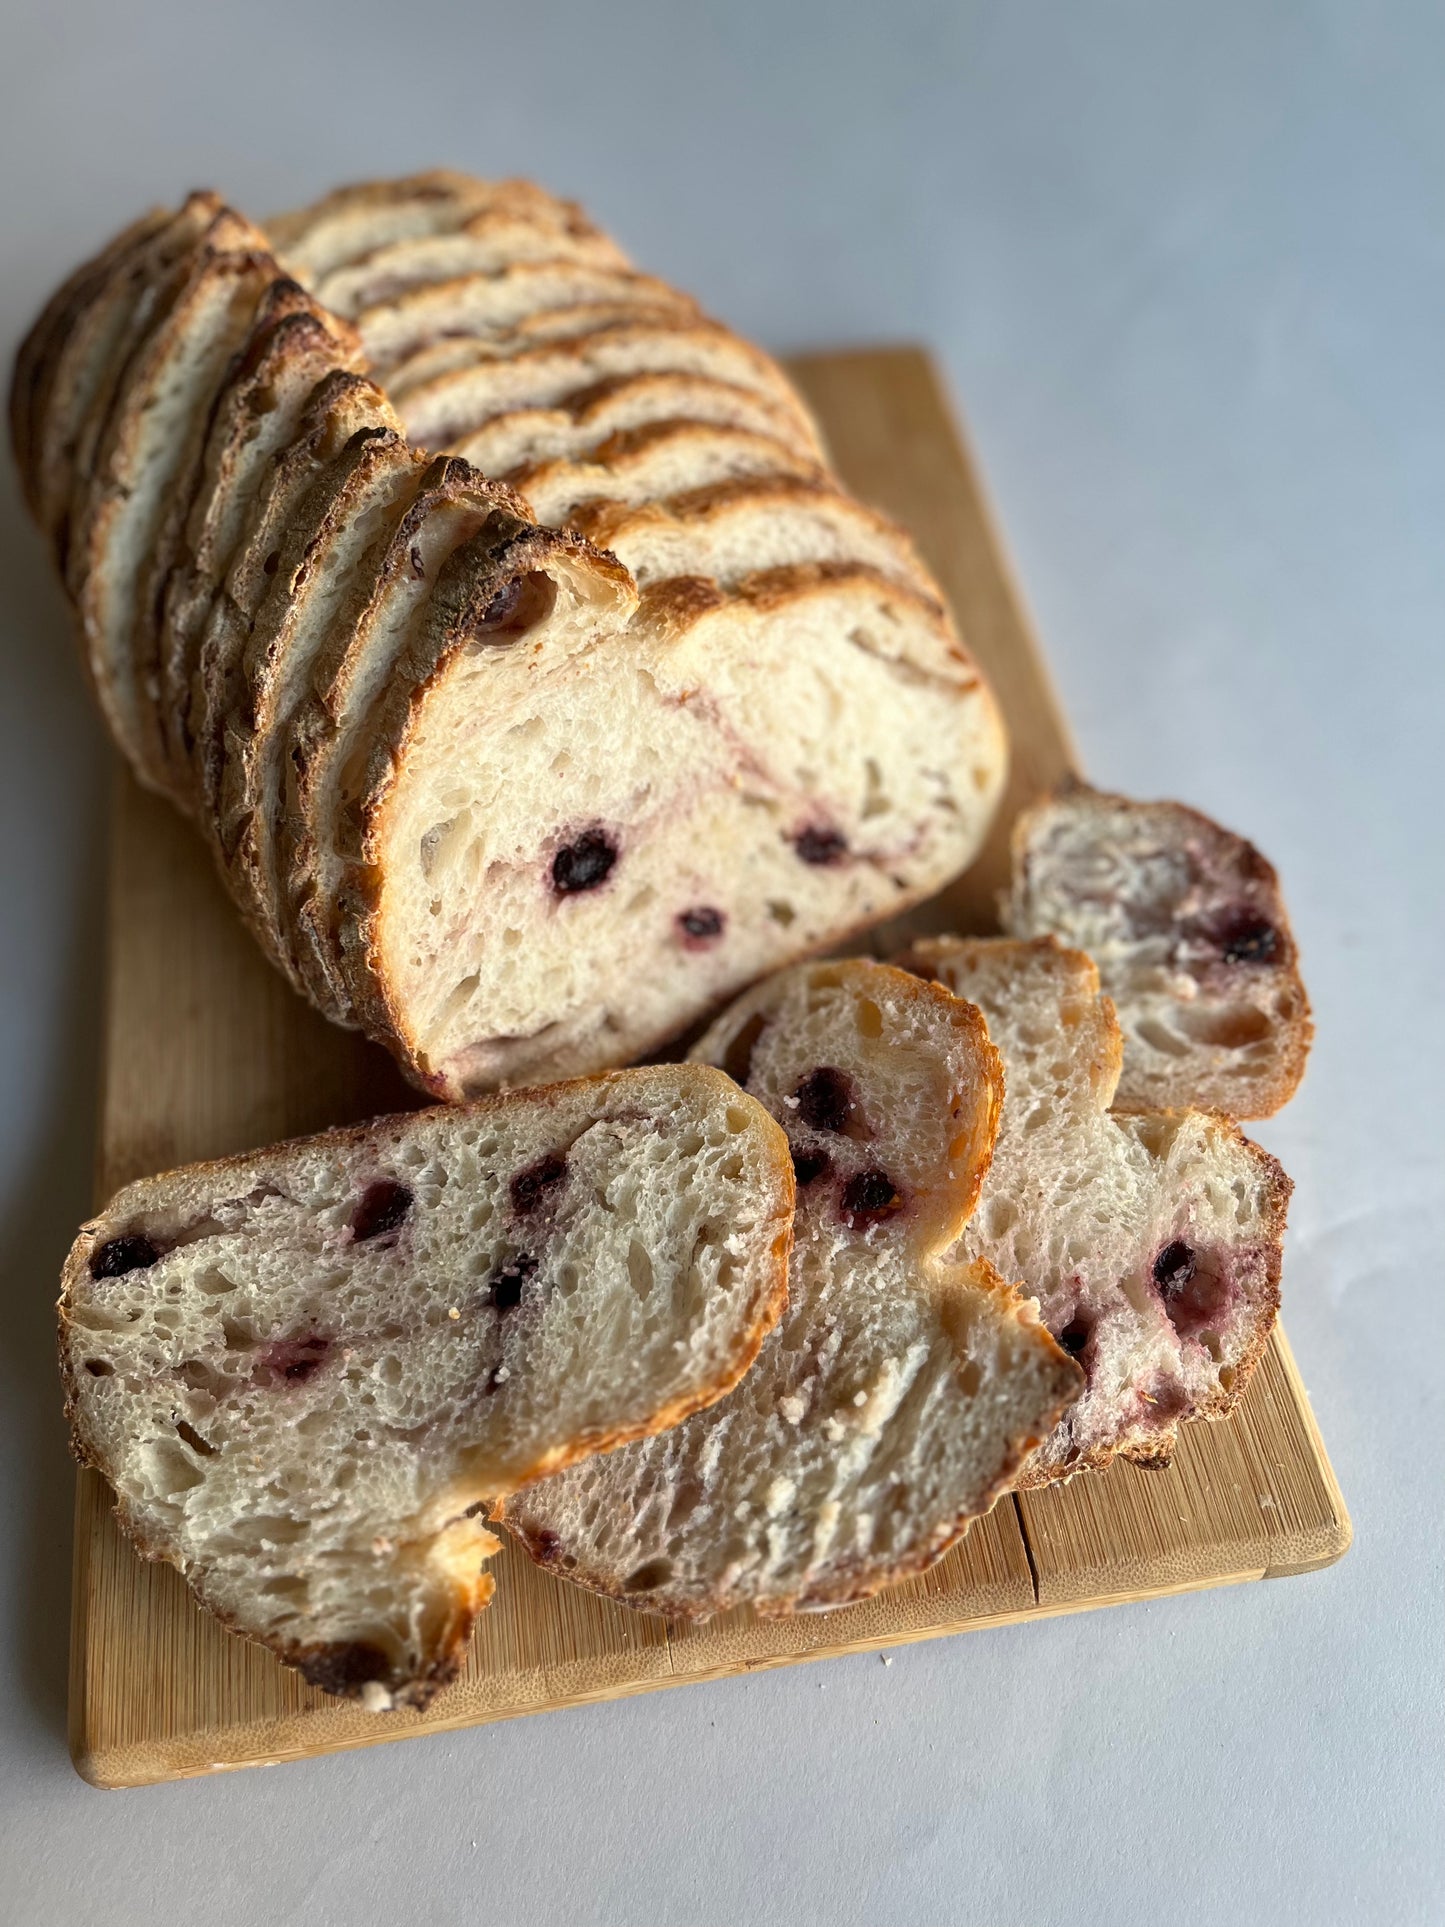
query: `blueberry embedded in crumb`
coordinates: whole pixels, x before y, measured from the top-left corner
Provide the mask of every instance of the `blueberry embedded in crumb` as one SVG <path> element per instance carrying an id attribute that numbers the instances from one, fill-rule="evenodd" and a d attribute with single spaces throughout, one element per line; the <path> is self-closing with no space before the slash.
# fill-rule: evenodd
<path id="1" fill-rule="evenodd" d="M 726 921 L 724 913 L 710 906 L 700 906 L 680 913 L 676 920 L 685 947 L 691 949 L 706 947 L 723 934 Z"/>
<path id="2" fill-rule="evenodd" d="M 1281 947 L 1281 936 L 1276 924 L 1247 905 L 1240 905 L 1201 921 L 1194 929 L 1205 943 L 1218 950 L 1224 961 L 1231 964 L 1266 964 L 1275 961 Z"/>
<path id="3" fill-rule="evenodd" d="M 809 825 L 793 838 L 796 853 L 802 861 L 811 865 L 824 866 L 838 863 L 848 853 L 847 839 L 837 830 Z"/>
<path id="4" fill-rule="evenodd" d="M 552 886 L 558 895 L 576 894 L 596 889 L 607 880 L 618 858 L 618 848 L 601 830 L 590 830 L 558 851 L 551 866 Z"/>
<path id="5" fill-rule="evenodd" d="M 811 1128 L 836 1133 L 845 1132 L 858 1103 L 854 1082 L 847 1074 L 835 1068 L 824 1066 L 813 1071 L 801 1081 L 796 1090 L 800 1120 Z"/>
<path id="6" fill-rule="evenodd" d="M 799 1187 L 805 1188 L 832 1171 L 832 1161 L 825 1152 L 800 1152 L 794 1149 L 792 1159 L 796 1182 Z"/>
<path id="7" fill-rule="evenodd" d="M 849 1180 L 843 1190 L 841 1202 L 843 1220 L 850 1230 L 863 1230 L 897 1212 L 902 1206 L 902 1196 L 887 1173 L 877 1169 L 862 1172 Z"/>
<path id="8" fill-rule="evenodd" d="M 413 1193 L 407 1185 L 396 1180 L 384 1179 L 372 1183 L 363 1195 L 352 1220 L 352 1229 L 356 1242 L 369 1240 L 395 1230 L 405 1221 L 413 1203 Z"/>
<path id="9" fill-rule="evenodd" d="M 1177 1239 L 1162 1249 L 1154 1260 L 1152 1276 L 1166 1302 L 1173 1298 L 1178 1297 L 1195 1276 L 1197 1265 L 1195 1251 L 1186 1243 Z"/>
<path id="10" fill-rule="evenodd" d="M 157 1263 L 161 1254 L 155 1245 L 145 1235 L 134 1234 L 110 1239 L 92 1255 L 89 1268 L 93 1279 L 112 1278 L 122 1276 L 136 1269 L 149 1268 Z"/>
<path id="11" fill-rule="evenodd" d="M 566 1181 L 567 1165 L 565 1156 L 554 1153 L 544 1157 L 512 1178 L 508 1187 L 512 1208 L 518 1215 L 527 1216 L 534 1212 L 549 1194 Z"/>
<path id="12" fill-rule="evenodd" d="M 474 625 L 475 633 L 490 642 L 511 640 L 533 627 L 549 613 L 555 598 L 555 587 L 550 577 L 538 570 L 514 578 L 502 586 L 488 601 Z"/>
<path id="13" fill-rule="evenodd" d="M 1082 1317 L 1075 1317 L 1058 1335 L 1058 1342 L 1064 1351 L 1077 1360 L 1084 1353 L 1091 1335 L 1092 1325 Z"/>
<path id="14" fill-rule="evenodd" d="M 522 1253 L 504 1263 L 494 1275 L 489 1288 L 489 1301 L 498 1311 L 505 1312 L 516 1308 L 521 1302 L 524 1283 L 534 1275 L 538 1268 L 538 1260 L 530 1254 Z"/>

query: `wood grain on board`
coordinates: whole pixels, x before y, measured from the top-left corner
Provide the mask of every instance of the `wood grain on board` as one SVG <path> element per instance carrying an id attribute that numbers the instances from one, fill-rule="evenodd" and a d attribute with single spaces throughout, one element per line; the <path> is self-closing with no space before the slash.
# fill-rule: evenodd
<path id="1" fill-rule="evenodd" d="M 1278 1335 L 1233 1418 L 1185 1428 L 1174 1467 L 1160 1474 L 1127 1466 L 1000 1504 L 929 1574 L 841 1612 L 768 1622 L 742 1610 L 698 1626 L 677 1626 L 592 1596 L 538 1569 L 510 1546 L 492 1562 L 497 1596 L 480 1621 L 463 1676 L 423 1713 L 374 1714 L 329 1698 L 200 1610 L 173 1569 L 141 1561 L 115 1527 L 105 1482 L 82 1471 L 77 1494 L 70 1720 L 77 1768 L 97 1786 L 126 1786 L 377 1743 L 686 1682 L 1208 1585 L 1314 1570 L 1343 1554 L 1351 1526 L 1282 1334 Z M 201 842 L 166 806 L 120 776 L 114 798 L 98 1197 L 139 1175 L 418 1102 L 380 1050 L 322 1021 L 265 962 L 221 892 Z M 1012 773 L 1004 811 L 982 863 L 909 927 L 987 929 L 1007 864 L 1007 828 L 1020 805 L 1076 765 L 1065 723 L 1006 566 L 976 476 L 928 357 L 903 348 L 812 356 L 791 364 L 852 487 L 908 525 L 950 597 L 966 639 L 1000 696 L 1012 737 Z"/>

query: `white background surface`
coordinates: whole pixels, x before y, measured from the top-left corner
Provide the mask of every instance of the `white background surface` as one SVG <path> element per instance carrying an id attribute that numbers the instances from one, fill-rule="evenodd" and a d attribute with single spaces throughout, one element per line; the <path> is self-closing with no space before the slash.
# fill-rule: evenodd
<path id="1" fill-rule="evenodd" d="M 1179 794 L 1251 834 L 1281 865 L 1321 1033 L 1304 1094 L 1260 1133 L 1298 1180 L 1285 1276 L 1288 1327 L 1357 1526 L 1354 1551 L 1329 1573 L 1035 1625 L 751 1678 L 205 1783 L 102 1796 L 73 1777 L 62 1738 L 71 1492 L 52 1366 L 50 1304 L 60 1255 L 88 1203 L 95 1068 L 100 802 L 108 759 L 7 463 L 0 493 L 0 1237 L 0 1531 L 0 1921 L 11 1924 L 535 1922 L 1420 1922 L 1445 1920 L 1442 1794 L 1442 913 L 1441 798 L 1445 23 L 1440 7 L 1281 0 L 1188 4 L 762 4 L 490 7 L 481 3 L 11 4 L 0 13 L 0 344 L 7 352 L 61 273 L 144 205 L 210 183 L 258 216 L 345 179 L 435 163 L 530 174 L 583 199 L 639 258 L 775 349 L 918 337 L 940 352 L 963 404 L 1092 774 L 1143 794 Z"/>

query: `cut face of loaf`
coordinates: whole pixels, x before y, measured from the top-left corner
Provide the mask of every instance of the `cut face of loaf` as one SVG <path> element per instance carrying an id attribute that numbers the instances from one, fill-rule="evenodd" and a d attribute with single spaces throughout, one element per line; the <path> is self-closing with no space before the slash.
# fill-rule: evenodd
<path id="1" fill-rule="evenodd" d="M 570 261 L 596 268 L 626 270 L 631 264 L 615 242 L 588 226 L 578 232 L 538 221 L 522 212 L 491 206 L 469 217 L 453 232 L 399 240 L 378 247 L 314 282 L 314 294 L 328 309 L 352 320 L 365 310 L 414 289 L 478 273 L 495 273 L 520 263 Z"/>
<path id="2" fill-rule="evenodd" d="M 122 1191 L 78 1239 L 66 1263 L 60 1312 L 62 1362 L 77 1452 L 116 1487 L 119 1520 L 145 1553 L 177 1565 L 207 1607 L 327 1689 L 379 1706 L 424 1703 L 454 1673 L 493 1582 L 479 1568 L 496 1544 L 476 1515 L 524 1480 L 675 1421 L 726 1392 L 746 1369 L 783 1305 L 793 1189 L 785 1137 L 763 1111 L 718 1073 L 677 1065 L 375 1123 L 142 1181 Z"/>
<path id="3" fill-rule="evenodd" d="M 980 1007 L 1004 1062 L 1005 1098 L 995 1157 L 956 1256 L 987 1261 L 1038 1299 L 1045 1325 L 1085 1369 L 1087 1389 L 1034 1458 L 1020 1484 L 1037 1485 L 1082 1469 L 1102 1469 L 1117 1455 L 1166 1466 L 1184 1419 L 1221 1416 L 1235 1405 L 1268 1339 L 1277 1310 L 1282 1238 L 1291 1185 L 1276 1162 L 1226 1119 L 1199 1111 L 1110 1111 L 1122 1057 L 1120 1031 L 1091 960 L 1046 938 L 1032 942 L 944 939 L 923 942 L 898 961 Z"/>
<path id="4" fill-rule="evenodd" d="M 1302 1077 L 1312 1036 L 1309 1008 L 1276 873 L 1255 847 L 1177 802 L 1143 803 L 1073 784 L 1023 813 L 1014 829 L 1013 887 L 1005 906 L 1006 925 L 1019 937 L 1051 933 L 1093 956 L 1124 1027 L 1125 1049 L 1119 1101 L 1133 1105 L 1204 1105 L 1243 1119 L 1271 1116 L 1292 1096 Z"/>
<path id="5" fill-rule="evenodd" d="M 1003 765 L 1000 726 L 991 699 L 928 605 L 869 569 L 786 569 L 746 580 L 730 593 L 701 582 L 663 583 L 624 632 L 590 653 L 574 648 L 567 627 L 530 631 L 531 586 L 518 588 L 515 623 L 450 654 L 436 674 L 387 688 L 374 730 L 383 751 L 357 784 L 366 837 L 339 887 L 343 947 L 355 992 L 385 999 L 362 1020 L 405 1038 L 407 1058 L 436 1093 L 455 1096 L 648 1054 L 753 978 L 924 897 L 969 861 L 993 810 Z"/>
<path id="6" fill-rule="evenodd" d="M 927 1567 L 996 1499 L 1079 1386 L 1079 1373 L 985 1262 L 941 1263 L 973 1205 L 989 1159 L 1001 1089 L 997 1060 L 975 1009 L 882 965 L 859 962 L 795 967 L 748 994 L 709 1032 L 696 1053 L 724 1066 L 763 1102 L 789 1135 L 799 1189 L 787 1311 L 748 1375 L 727 1399 L 670 1431 L 525 1488 L 508 1500 L 501 1517 L 539 1563 L 597 1591 L 664 1614 L 696 1618 L 747 1603 L 763 1613 L 841 1605 Z"/>

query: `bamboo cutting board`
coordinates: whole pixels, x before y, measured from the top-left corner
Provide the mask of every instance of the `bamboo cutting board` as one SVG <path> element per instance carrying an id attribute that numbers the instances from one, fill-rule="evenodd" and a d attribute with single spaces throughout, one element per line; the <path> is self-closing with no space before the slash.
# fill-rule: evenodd
<path id="1" fill-rule="evenodd" d="M 678 1626 L 593 1597 L 541 1571 L 510 1546 L 492 1562 L 498 1593 L 481 1619 L 463 1677 L 422 1713 L 370 1714 L 327 1697 L 201 1611 L 173 1569 L 141 1561 L 119 1534 L 99 1475 L 78 1476 L 70 1706 L 72 1755 L 81 1774 L 98 1787 L 135 1785 L 409 1737 L 669 1685 L 1175 1591 L 1313 1570 L 1338 1559 L 1351 1541 L 1348 1516 L 1281 1332 L 1231 1420 L 1186 1428 L 1173 1469 L 1159 1474 L 1120 1463 L 1107 1474 L 1002 1502 L 930 1573 L 852 1609 L 765 1623 L 743 1610 L 701 1626 Z M 386 1057 L 354 1035 L 329 1027 L 268 967 L 220 892 L 200 841 L 168 808 L 120 778 L 112 823 L 108 974 L 98 1198 L 141 1174 L 417 1103 Z M 1076 765 L 1066 727 L 1005 566 L 979 487 L 929 359 L 915 349 L 810 356 L 791 369 L 820 417 L 843 477 L 910 528 L 951 599 L 964 634 L 1000 696 L 1011 729 L 1014 765 L 999 826 L 982 863 L 908 928 L 986 930 L 1007 863 L 1007 828 L 1021 804 Z"/>

